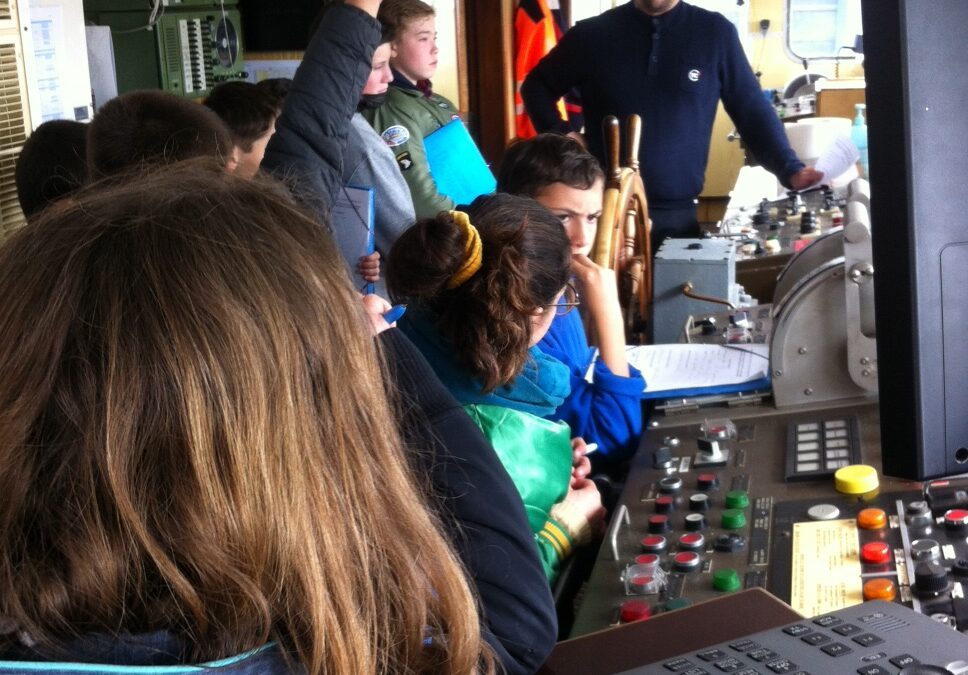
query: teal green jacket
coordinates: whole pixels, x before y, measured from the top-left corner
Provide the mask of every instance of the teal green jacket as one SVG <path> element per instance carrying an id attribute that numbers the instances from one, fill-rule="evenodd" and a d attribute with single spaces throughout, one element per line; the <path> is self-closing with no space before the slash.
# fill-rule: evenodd
<path id="1" fill-rule="evenodd" d="M 551 507 L 564 499 L 570 483 L 572 464 L 571 431 L 566 423 L 543 419 L 562 404 L 570 389 L 568 368 L 536 347 L 531 348 L 526 366 L 514 381 L 486 394 L 482 392 L 480 382 L 459 365 L 434 325 L 432 315 L 412 304 L 397 325 L 424 355 L 438 376 L 487 437 L 521 495 L 542 563 L 549 581 L 556 577 L 561 561 L 570 554 L 573 543 L 564 526 L 550 517 Z"/>
<path id="2" fill-rule="evenodd" d="M 543 567 L 550 582 L 556 577 L 561 561 L 570 555 L 573 543 L 565 528 L 549 516 L 553 505 L 564 499 L 570 481 L 572 466 L 571 431 L 565 423 L 548 420 L 500 405 L 472 404 L 463 406 L 492 445 L 522 498 Z"/>
<path id="3" fill-rule="evenodd" d="M 403 176 L 410 189 L 417 219 L 435 217 L 439 211 L 452 209 L 456 206 L 453 200 L 439 192 L 428 165 L 424 143 L 424 138 L 459 116 L 456 107 L 447 98 L 435 93 L 427 93 L 415 87 L 404 77 L 395 72 L 395 78 L 388 90 L 385 103 L 378 108 L 362 111 L 364 116 L 392 151 Z"/>

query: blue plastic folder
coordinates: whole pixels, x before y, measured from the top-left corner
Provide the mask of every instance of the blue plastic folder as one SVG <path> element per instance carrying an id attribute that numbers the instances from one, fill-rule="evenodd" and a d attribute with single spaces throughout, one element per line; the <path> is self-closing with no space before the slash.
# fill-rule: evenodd
<path id="1" fill-rule="evenodd" d="M 334 238 L 346 262 L 355 287 L 363 293 L 374 293 L 374 284 L 363 279 L 358 270 L 357 262 L 360 257 L 374 253 L 375 248 L 374 231 L 374 190 L 370 188 L 344 186 L 338 192 L 331 210 L 331 221 Z"/>
<path id="2" fill-rule="evenodd" d="M 453 120 L 436 131 L 425 137 L 424 142 L 428 165 L 439 192 L 451 198 L 456 204 L 468 204 L 478 196 L 491 193 L 496 190 L 496 181 L 488 166 L 460 118 Z"/>

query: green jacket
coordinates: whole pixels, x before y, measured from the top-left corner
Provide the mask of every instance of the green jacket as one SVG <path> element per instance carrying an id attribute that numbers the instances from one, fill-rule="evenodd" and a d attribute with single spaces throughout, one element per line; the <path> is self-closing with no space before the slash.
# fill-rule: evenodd
<path id="1" fill-rule="evenodd" d="M 417 219 L 435 217 L 440 210 L 452 210 L 456 205 L 453 200 L 439 192 L 429 169 L 424 146 L 424 138 L 459 116 L 456 108 L 448 99 L 435 93 L 428 96 L 397 74 L 393 84 L 389 87 L 385 103 L 378 108 L 363 111 L 364 116 L 391 149 L 410 189 Z"/>
<path id="2" fill-rule="evenodd" d="M 463 406 L 491 443 L 522 498 L 543 566 L 549 581 L 554 581 L 561 561 L 571 553 L 572 541 L 564 527 L 549 516 L 552 506 L 564 499 L 570 482 L 572 467 L 571 430 L 565 423 L 544 419 L 528 413 L 497 405 L 472 404 Z"/>

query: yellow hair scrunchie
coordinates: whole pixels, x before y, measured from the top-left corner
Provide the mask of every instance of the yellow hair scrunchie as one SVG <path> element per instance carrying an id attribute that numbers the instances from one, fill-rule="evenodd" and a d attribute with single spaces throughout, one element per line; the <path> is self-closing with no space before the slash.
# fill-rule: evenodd
<path id="1" fill-rule="evenodd" d="M 464 233 L 466 238 L 464 252 L 464 260 L 462 265 L 447 282 L 446 287 L 449 290 L 455 289 L 470 279 L 482 267 L 482 243 L 478 230 L 474 227 L 466 213 L 459 211 L 449 211 L 454 221 Z"/>

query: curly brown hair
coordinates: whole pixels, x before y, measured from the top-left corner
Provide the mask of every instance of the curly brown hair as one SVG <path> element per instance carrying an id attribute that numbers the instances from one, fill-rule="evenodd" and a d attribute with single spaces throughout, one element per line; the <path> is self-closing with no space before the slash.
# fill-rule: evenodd
<path id="1" fill-rule="evenodd" d="M 455 350 L 458 362 L 482 381 L 484 393 L 511 382 L 525 365 L 532 332 L 532 316 L 537 309 L 550 304 L 567 283 L 570 265 L 570 243 L 559 220 L 533 199 L 503 194 L 480 197 L 466 209 L 482 240 L 483 256 L 481 269 L 466 282 L 453 289 L 447 289 L 447 283 L 464 262 L 466 237 L 449 212 L 441 212 L 436 218 L 420 221 L 401 236 L 390 253 L 386 269 L 388 287 L 394 300 L 415 302 L 432 314 L 443 339 Z"/>

